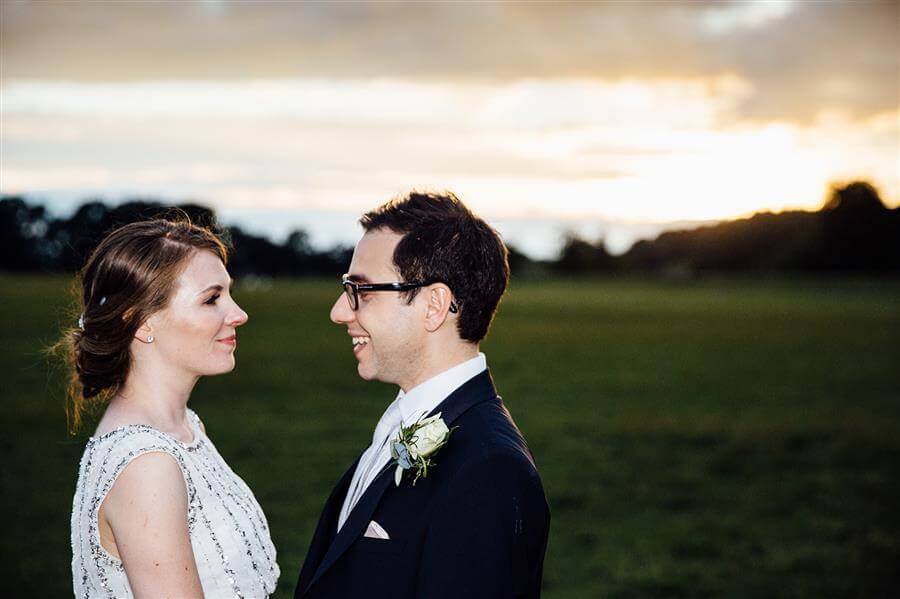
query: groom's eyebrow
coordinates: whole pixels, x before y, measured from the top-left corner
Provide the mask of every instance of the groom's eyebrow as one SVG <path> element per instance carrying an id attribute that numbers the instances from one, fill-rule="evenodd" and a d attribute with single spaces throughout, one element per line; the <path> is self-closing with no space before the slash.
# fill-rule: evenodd
<path id="1" fill-rule="evenodd" d="M 360 283 L 370 283 L 371 281 L 367 276 L 358 274 L 348 274 L 348 279 L 353 282 Z"/>

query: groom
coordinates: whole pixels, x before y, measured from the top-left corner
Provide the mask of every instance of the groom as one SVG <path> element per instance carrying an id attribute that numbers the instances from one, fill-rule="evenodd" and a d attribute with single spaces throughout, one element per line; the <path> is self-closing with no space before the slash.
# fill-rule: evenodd
<path id="1" fill-rule="evenodd" d="M 340 479 L 326 502 L 299 577 L 294 597 L 489 598 L 539 597 L 550 516 L 538 471 L 526 443 L 496 391 L 478 344 L 485 336 L 508 280 L 507 250 L 497 233 L 453 195 L 411 193 L 365 214 L 360 221 L 365 233 L 356 246 L 340 295 L 331 310 L 331 321 L 346 327 L 360 377 L 395 384 L 401 389 L 378 423 L 370 445 Z M 424 416 L 438 416 L 451 431 L 445 444 L 427 457 L 432 461 L 425 477 L 416 479 L 416 467 L 397 470 L 397 436 Z M 431 435 L 419 434 L 420 446 Z"/>

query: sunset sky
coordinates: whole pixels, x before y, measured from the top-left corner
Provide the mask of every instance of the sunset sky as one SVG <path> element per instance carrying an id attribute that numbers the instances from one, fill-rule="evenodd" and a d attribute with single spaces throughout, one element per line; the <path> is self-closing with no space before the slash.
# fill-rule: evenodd
<path id="1" fill-rule="evenodd" d="M 452 189 L 514 241 L 538 254 L 549 252 L 562 227 L 605 236 L 616 250 L 668 223 L 736 217 L 756 211 L 819 207 L 832 183 L 864 178 L 874 183 L 889 206 L 900 204 L 900 3 L 781 1 L 744 3 L 607 2 L 335 3 L 193 2 L 1 2 L 0 15 L 0 192 L 29 194 L 61 210 L 91 195 L 117 201 L 135 195 L 206 202 L 226 217 L 277 237 L 291 226 L 307 226 L 319 242 L 345 241 L 358 213 L 411 188 Z"/>

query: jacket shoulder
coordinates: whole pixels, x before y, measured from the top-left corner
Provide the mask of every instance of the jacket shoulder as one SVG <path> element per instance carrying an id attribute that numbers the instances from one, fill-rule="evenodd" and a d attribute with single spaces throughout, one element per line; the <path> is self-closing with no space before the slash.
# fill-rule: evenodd
<path id="1" fill-rule="evenodd" d="M 480 402 L 461 415 L 451 426 L 453 430 L 448 447 L 454 445 L 467 465 L 502 461 L 530 470 L 536 470 L 534 459 L 525 439 L 500 398 L 496 397 L 489 400 Z"/>

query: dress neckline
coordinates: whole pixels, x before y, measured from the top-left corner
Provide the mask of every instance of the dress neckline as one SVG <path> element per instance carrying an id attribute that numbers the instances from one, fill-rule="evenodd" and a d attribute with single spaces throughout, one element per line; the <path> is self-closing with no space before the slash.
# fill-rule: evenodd
<path id="1" fill-rule="evenodd" d="M 170 434 L 160 430 L 150 425 L 137 423 L 124 425 L 118 427 L 99 436 L 91 436 L 88 440 L 89 444 L 97 443 L 125 431 L 132 430 L 145 430 L 155 432 L 171 439 L 185 449 L 193 449 L 197 447 L 201 440 L 202 432 L 199 426 L 199 417 L 189 407 L 186 411 L 190 427 L 193 434 L 193 439 L 189 442 L 185 442 Z"/>

